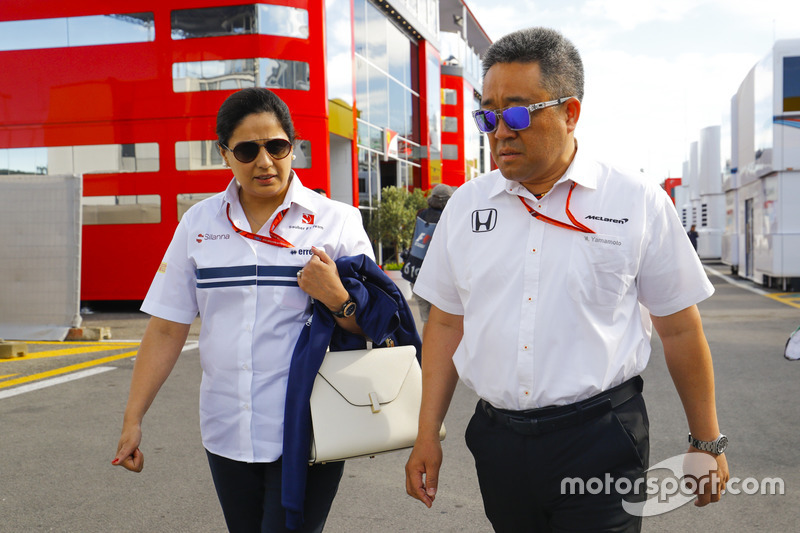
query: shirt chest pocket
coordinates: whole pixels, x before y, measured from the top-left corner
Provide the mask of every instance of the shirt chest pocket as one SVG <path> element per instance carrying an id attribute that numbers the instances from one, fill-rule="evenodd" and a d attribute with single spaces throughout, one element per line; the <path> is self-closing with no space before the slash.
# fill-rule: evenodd
<path id="1" fill-rule="evenodd" d="M 626 238 L 614 235 L 594 234 L 575 234 L 573 238 L 568 269 L 568 292 L 571 298 L 579 303 L 597 307 L 612 308 L 618 305 L 635 280 L 635 262 L 630 244 L 625 242 Z"/>
<path id="2" fill-rule="evenodd" d="M 277 286 L 274 291 L 274 299 L 276 304 L 282 308 L 286 309 L 305 310 L 310 304 L 310 299 L 307 293 L 305 292 L 297 286 Z"/>

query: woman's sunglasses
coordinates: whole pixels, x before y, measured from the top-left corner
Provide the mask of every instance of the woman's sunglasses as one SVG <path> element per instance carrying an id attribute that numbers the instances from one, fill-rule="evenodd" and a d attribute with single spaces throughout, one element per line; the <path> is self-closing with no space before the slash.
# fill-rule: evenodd
<path id="1" fill-rule="evenodd" d="M 564 103 L 574 97 L 563 97 L 556 100 L 538 103 L 527 106 L 514 106 L 499 110 L 479 110 L 472 113 L 476 124 L 479 130 L 484 133 L 491 133 L 495 131 L 499 124 L 499 118 L 501 117 L 509 129 L 516 131 L 522 130 L 528 128 L 531 124 L 531 112 Z"/>
<path id="2" fill-rule="evenodd" d="M 221 143 L 220 146 L 232 152 L 235 158 L 242 163 L 249 163 L 255 160 L 258 156 L 261 146 L 265 148 L 267 152 L 272 159 L 279 160 L 288 156 L 292 148 L 292 143 L 284 139 L 272 139 L 264 142 L 248 141 L 240 142 L 232 149 Z"/>

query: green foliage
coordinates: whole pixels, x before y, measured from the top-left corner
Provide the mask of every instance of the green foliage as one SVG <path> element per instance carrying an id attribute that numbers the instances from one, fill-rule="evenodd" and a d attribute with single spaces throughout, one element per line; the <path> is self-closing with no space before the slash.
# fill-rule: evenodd
<path id="1" fill-rule="evenodd" d="M 399 263 L 399 255 L 402 250 L 410 246 L 415 226 L 416 214 L 419 210 L 427 206 L 425 195 L 420 189 L 415 189 L 411 194 L 406 188 L 394 187 L 385 187 L 381 192 L 381 200 L 377 208 L 372 214 L 371 219 L 367 225 L 367 233 L 374 242 L 380 241 L 385 245 L 390 245 L 394 246 L 395 262 Z"/>

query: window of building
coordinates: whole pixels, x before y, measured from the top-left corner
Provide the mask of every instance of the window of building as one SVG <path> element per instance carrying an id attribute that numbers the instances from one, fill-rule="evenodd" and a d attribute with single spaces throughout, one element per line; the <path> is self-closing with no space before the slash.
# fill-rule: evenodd
<path id="1" fill-rule="evenodd" d="M 0 22 L 0 51 L 22 50 L 132 43 L 150 42 L 154 40 L 154 13 L 129 13 L 117 14 Z"/>
<path id="2" fill-rule="evenodd" d="M 455 117 L 451 117 L 444 116 L 442 119 L 442 132 L 458 132 L 458 119 Z"/>
<path id="3" fill-rule="evenodd" d="M 91 196 L 82 198 L 83 225 L 143 224 L 161 223 L 161 199 L 159 195 L 120 195 L 118 196 Z"/>
<path id="4" fill-rule="evenodd" d="M 178 221 L 180 221 L 188 209 L 197 203 L 218 193 L 182 193 L 177 195 L 177 215 Z"/>
<path id="5" fill-rule="evenodd" d="M 783 112 L 793 112 L 800 111 L 800 56 L 793 57 L 783 57 Z"/>
<path id="6" fill-rule="evenodd" d="M 451 144 L 444 144 L 442 147 L 442 160 L 458 160 L 458 146 Z"/>
<path id="7" fill-rule="evenodd" d="M 416 42 L 386 18 L 384 13 L 367 0 L 354 0 L 354 25 L 356 60 L 356 105 L 359 122 L 358 143 L 371 149 L 382 150 L 379 134 L 386 128 L 398 133 L 400 137 L 415 142 L 419 142 L 419 103 L 417 65 L 418 48 Z"/>
<path id="8" fill-rule="evenodd" d="M 220 169 L 224 168 L 224 162 L 220 153 L 217 147 L 217 142 L 213 140 L 203 140 L 201 141 L 179 141 L 175 143 L 175 155 L 176 169 L 181 171 L 188 170 L 203 170 Z"/>
<path id="9" fill-rule="evenodd" d="M 175 93 L 186 92 L 221 90 L 233 90 L 249 87 L 263 87 L 273 89 L 291 89 L 308 91 L 310 87 L 310 71 L 308 63 L 296 61 L 264 58 L 256 58 L 173 63 L 173 89 Z"/>
<path id="10" fill-rule="evenodd" d="M 458 101 L 457 97 L 458 97 L 457 91 L 452 89 L 448 89 L 444 88 L 442 91 L 442 104 L 447 105 L 457 105 Z"/>
<path id="11" fill-rule="evenodd" d="M 0 175 L 17 174 L 82 174 L 140 172 L 155 172 L 159 170 L 159 149 L 157 143 L 138 143 L 130 144 L 86 145 L 72 146 L 0 149 Z"/>
<path id="12" fill-rule="evenodd" d="M 353 56 L 351 8 L 351 0 L 326 0 L 325 5 L 326 24 L 328 29 L 325 33 L 326 37 L 326 50 L 327 72 L 336 74 L 327 76 L 328 99 L 337 100 L 345 103 L 352 107 L 353 103 Z"/>
<path id="13" fill-rule="evenodd" d="M 176 10 L 171 13 L 171 34 L 173 40 L 196 38 L 256 34 L 307 39 L 309 34 L 308 10 L 278 5 L 256 4 L 195 9 Z"/>

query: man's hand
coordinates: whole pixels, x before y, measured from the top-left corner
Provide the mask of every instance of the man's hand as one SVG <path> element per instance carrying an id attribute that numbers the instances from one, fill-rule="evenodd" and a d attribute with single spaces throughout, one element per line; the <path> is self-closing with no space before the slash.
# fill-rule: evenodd
<path id="1" fill-rule="evenodd" d="M 692 479 L 695 484 L 695 494 L 698 496 L 694 506 L 702 507 L 710 503 L 718 502 L 726 487 L 729 477 L 729 472 L 725 454 L 716 455 L 690 447 L 684 460 L 684 475 Z"/>
<path id="2" fill-rule="evenodd" d="M 443 457 L 441 445 L 437 434 L 433 440 L 418 438 L 408 460 L 405 468 L 406 474 L 406 490 L 410 496 L 423 502 L 430 509 L 437 493 L 439 471 Z"/>

